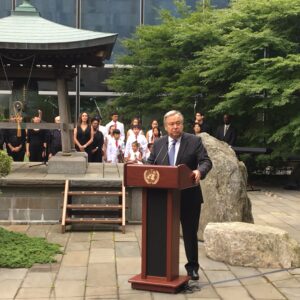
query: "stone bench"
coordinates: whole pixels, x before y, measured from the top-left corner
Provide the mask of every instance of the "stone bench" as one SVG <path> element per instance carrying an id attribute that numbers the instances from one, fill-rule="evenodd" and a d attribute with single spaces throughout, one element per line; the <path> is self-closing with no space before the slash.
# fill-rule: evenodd
<path id="1" fill-rule="evenodd" d="M 239 222 L 230 222 L 226 223 L 209 223 L 206 227 L 204 233 L 204 244 L 207 256 L 214 260 L 223 262 L 232 265 L 239 266 L 263 268 L 281 268 L 300 267 L 300 245 L 293 239 L 289 237 L 288 233 L 280 229 L 272 227 Z"/>

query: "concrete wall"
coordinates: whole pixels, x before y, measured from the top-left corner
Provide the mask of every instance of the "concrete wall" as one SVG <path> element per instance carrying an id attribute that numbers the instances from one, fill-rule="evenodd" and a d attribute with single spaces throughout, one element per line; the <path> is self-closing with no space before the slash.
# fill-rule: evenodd
<path id="1" fill-rule="evenodd" d="M 63 197 L 62 193 L 64 189 L 64 185 L 55 185 L 39 186 L 26 184 L 26 186 L 7 186 L 1 187 L 0 202 L 0 223 L 58 223 L 61 217 L 61 208 Z M 127 189 L 127 195 L 126 204 L 128 208 L 126 212 L 127 222 L 141 222 L 141 207 L 142 203 L 141 198 L 141 189 Z M 81 203 L 85 201 L 87 203 L 118 203 L 118 198 L 102 197 L 97 199 L 90 197 L 78 197 L 74 199 L 74 203 Z M 82 188 L 78 186 L 75 188 L 70 189 L 72 190 L 88 190 L 88 185 L 86 182 Z M 96 190 L 114 190 L 111 188 L 96 188 L 92 188 Z"/>

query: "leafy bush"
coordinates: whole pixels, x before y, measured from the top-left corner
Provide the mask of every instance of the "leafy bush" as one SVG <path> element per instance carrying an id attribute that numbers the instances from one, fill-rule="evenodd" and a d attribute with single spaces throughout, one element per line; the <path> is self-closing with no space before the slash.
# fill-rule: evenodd
<path id="1" fill-rule="evenodd" d="M 5 176 L 9 174 L 11 170 L 12 158 L 4 151 L 0 151 L 0 177 L 1 177 Z"/>
<path id="2" fill-rule="evenodd" d="M 61 253 L 60 249 L 60 245 L 56 244 L 48 243 L 44 238 L 34 237 L 28 237 L 27 235 L 8 231 L 0 227 L 0 268 L 27 268 L 31 267 L 35 263 L 51 263 L 56 261 L 53 256 L 56 254 Z"/>

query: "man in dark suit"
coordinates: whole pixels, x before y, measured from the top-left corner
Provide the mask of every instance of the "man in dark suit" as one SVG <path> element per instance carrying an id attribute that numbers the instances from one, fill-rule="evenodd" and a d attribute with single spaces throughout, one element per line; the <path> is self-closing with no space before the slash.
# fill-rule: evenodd
<path id="1" fill-rule="evenodd" d="M 207 152 L 202 143 L 200 138 L 194 135 L 183 132 L 183 127 L 184 119 L 182 114 L 178 111 L 172 110 L 165 114 L 164 119 L 164 124 L 167 135 L 159 139 L 154 142 L 153 149 L 147 163 L 161 165 L 174 165 L 185 164 L 193 171 L 195 183 L 199 184 L 194 187 L 186 189 L 181 192 L 181 207 L 180 216 L 182 227 L 185 250 L 188 262 L 185 266 L 188 274 L 192 280 L 199 280 L 198 270 L 199 268 L 198 257 L 198 246 L 197 233 L 199 224 L 199 220 L 201 208 L 201 204 L 203 201 L 199 183 L 200 179 L 204 179 L 212 167 L 211 161 L 207 154 Z"/>
<path id="2" fill-rule="evenodd" d="M 216 134 L 216 138 L 227 143 L 232 146 L 234 146 L 236 141 L 237 135 L 235 128 L 231 125 L 231 119 L 230 115 L 226 114 L 223 116 L 224 124 L 218 127 L 217 130 Z"/>

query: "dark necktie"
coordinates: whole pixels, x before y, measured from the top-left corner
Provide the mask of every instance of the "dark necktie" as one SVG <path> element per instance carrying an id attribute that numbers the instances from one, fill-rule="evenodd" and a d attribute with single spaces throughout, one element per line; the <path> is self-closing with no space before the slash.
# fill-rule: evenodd
<path id="1" fill-rule="evenodd" d="M 175 165 L 175 147 L 177 140 L 174 139 L 171 143 L 171 146 L 168 154 L 169 156 L 169 165 Z"/>

